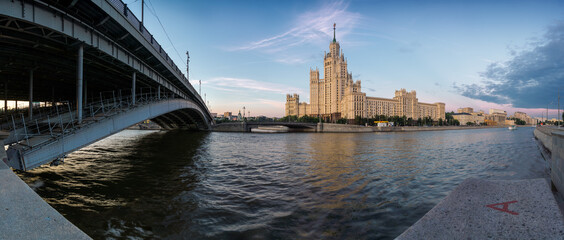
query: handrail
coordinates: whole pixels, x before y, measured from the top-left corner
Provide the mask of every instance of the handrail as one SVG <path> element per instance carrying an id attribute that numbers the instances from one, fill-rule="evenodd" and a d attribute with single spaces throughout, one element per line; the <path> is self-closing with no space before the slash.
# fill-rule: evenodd
<path id="1" fill-rule="evenodd" d="M 159 44 L 157 40 L 154 39 L 152 34 L 148 31 L 135 15 L 127 6 L 123 1 L 119 0 L 107 0 L 107 2 L 111 4 L 119 13 L 123 15 L 126 20 L 134 27 L 153 48 L 153 49 L 159 53 L 159 54 L 175 72 L 179 74 L 185 82 L 189 83 L 187 78 L 180 70 L 174 62 L 169 56 L 163 49 L 161 44 Z"/>
<path id="2" fill-rule="evenodd" d="M 19 142 L 26 149 L 32 149 L 70 134 L 79 129 L 132 108 L 146 104 L 169 99 L 175 99 L 177 95 L 170 93 L 163 93 L 159 94 L 152 91 L 144 93 L 136 94 L 136 100 L 134 104 L 130 95 L 123 96 L 121 90 L 117 91 L 112 91 L 100 92 L 98 97 L 91 99 L 91 102 L 83 107 L 83 120 L 80 124 L 77 120 L 76 109 L 71 103 L 63 102 L 54 106 L 53 111 L 49 114 L 28 119 L 21 112 L 19 118 L 11 114 L 11 128 L 12 138 L 7 138 L 13 143 Z M 43 141 L 29 143 L 29 139 L 36 136 L 47 136 Z M 20 141 L 25 140 L 25 142 Z"/>

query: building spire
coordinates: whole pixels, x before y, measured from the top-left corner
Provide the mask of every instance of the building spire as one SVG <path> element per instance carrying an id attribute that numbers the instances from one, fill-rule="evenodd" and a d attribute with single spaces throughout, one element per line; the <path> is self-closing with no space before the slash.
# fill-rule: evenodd
<path id="1" fill-rule="evenodd" d="M 336 23 L 334 23 L 334 37 L 333 42 L 336 42 L 336 33 L 335 35 L 336 29 Z"/>

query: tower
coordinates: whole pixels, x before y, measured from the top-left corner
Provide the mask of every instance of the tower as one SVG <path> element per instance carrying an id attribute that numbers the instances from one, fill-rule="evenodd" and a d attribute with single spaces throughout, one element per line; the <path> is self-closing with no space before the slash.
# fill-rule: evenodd
<path id="1" fill-rule="evenodd" d="M 310 69 L 310 98 L 312 115 L 317 115 L 322 114 L 322 112 L 320 108 L 321 101 L 320 101 L 323 97 L 323 95 L 321 91 L 321 87 L 319 75 L 319 71 L 316 67 L 316 70 Z"/>
<path id="2" fill-rule="evenodd" d="M 332 114 L 340 112 L 341 101 L 344 95 L 345 87 L 352 83 L 352 74 L 348 73 L 347 63 L 341 50 L 339 42 L 336 39 L 336 25 L 334 22 L 334 37 L 329 47 L 330 49 L 329 53 L 326 53 L 324 57 L 324 99 L 325 103 L 321 111 L 326 114 Z"/>

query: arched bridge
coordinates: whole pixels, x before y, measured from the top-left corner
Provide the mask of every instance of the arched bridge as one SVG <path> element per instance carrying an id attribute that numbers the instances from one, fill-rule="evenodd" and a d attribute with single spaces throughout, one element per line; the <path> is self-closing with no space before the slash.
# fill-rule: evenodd
<path id="1" fill-rule="evenodd" d="M 0 130 L 9 131 L 9 136 L 3 143 L 9 146 L 6 162 L 13 168 L 27 170 L 62 157 L 66 154 L 149 118 L 164 128 L 186 128 L 209 130 L 213 124 L 213 119 L 204 101 L 157 41 L 121 0 L 16 0 L 12 1 L 0 1 L 0 99 L 5 99 L 0 120 Z M 8 106 L 7 100 L 25 102 L 27 106 Z"/>

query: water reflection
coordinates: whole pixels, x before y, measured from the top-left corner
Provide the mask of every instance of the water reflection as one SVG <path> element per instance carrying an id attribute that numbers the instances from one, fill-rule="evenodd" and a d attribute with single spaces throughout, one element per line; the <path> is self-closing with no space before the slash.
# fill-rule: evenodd
<path id="1" fill-rule="evenodd" d="M 21 175 L 29 183 L 44 183 L 35 190 L 49 203 L 93 238 L 133 236 L 144 237 L 155 236 L 155 232 L 164 231 L 164 226 L 154 225 L 155 221 L 159 223 L 175 215 L 175 211 L 162 204 L 174 202 L 177 195 L 183 191 L 189 191 L 197 181 L 198 169 L 194 168 L 193 157 L 208 134 L 196 133 L 187 134 L 183 132 L 126 131 L 91 145 L 68 156 L 64 165 L 57 167 L 42 167 Z M 182 204 L 188 209 L 193 208 L 192 204 L 198 203 L 186 201 Z"/>
<path id="2" fill-rule="evenodd" d="M 306 133 L 266 134 L 126 131 L 94 144 L 70 155 L 63 166 L 41 168 L 21 175 L 26 181 L 53 206 L 93 238 L 178 238 L 211 239 L 256 238 L 260 239 L 331 238 L 389 239 L 395 237 L 416 221 L 466 178 L 472 177 L 501 179 L 546 177 L 544 162 L 532 137 L 532 129 L 522 127 L 517 131 L 498 129 L 401 133 L 319 134 Z"/>

